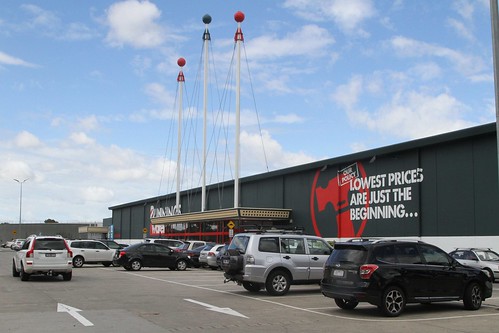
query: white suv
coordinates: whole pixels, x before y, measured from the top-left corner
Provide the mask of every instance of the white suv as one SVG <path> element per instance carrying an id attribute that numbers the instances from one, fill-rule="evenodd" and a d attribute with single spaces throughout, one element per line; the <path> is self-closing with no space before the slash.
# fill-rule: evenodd
<path id="1" fill-rule="evenodd" d="M 102 263 L 105 267 L 109 267 L 112 264 L 116 254 L 117 254 L 117 250 L 111 249 L 103 243 L 97 240 L 73 240 L 69 241 L 69 245 L 73 253 L 73 265 L 76 269 L 82 267 L 85 263 L 90 264 L 95 264 Z"/>
<path id="2" fill-rule="evenodd" d="M 233 281 L 242 286 L 250 292 L 257 292 L 265 286 L 268 293 L 275 296 L 283 295 L 288 292 L 291 284 L 319 284 L 323 276 L 323 267 L 333 248 L 321 237 L 285 232 L 267 232 L 261 231 L 256 233 L 243 233 L 235 235 L 230 244 L 227 251 L 222 257 L 222 267 L 224 271 L 225 282 Z"/>
<path id="3" fill-rule="evenodd" d="M 12 261 L 12 275 L 15 277 L 20 277 L 22 281 L 28 281 L 31 275 L 41 274 L 51 276 L 62 275 L 64 280 L 68 281 L 72 279 L 72 252 L 64 238 L 60 236 L 29 236 L 26 240 L 21 248 L 17 249 Z"/>

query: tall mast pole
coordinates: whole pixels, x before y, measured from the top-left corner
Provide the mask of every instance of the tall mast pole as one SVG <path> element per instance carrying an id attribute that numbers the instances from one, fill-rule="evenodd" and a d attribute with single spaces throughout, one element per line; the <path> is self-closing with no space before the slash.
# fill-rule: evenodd
<path id="1" fill-rule="evenodd" d="M 496 122 L 497 151 L 498 167 L 498 178 L 499 176 L 499 27 L 498 0 L 490 0 L 491 21 L 492 35 L 493 62 L 494 74 L 495 100 Z"/>
<path id="2" fill-rule="evenodd" d="M 236 79 L 236 106 L 235 149 L 235 169 L 234 192 L 234 208 L 239 207 L 239 197 L 240 193 L 239 186 L 240 153 L 240 88 L 241 48 L 241 44 L 244 40 L 244 39 L 241 27 L 241 22 L 243 22 L 245 17 L 243 12 L 239 11 L 235 13 L 234 18 L 238 25 L 234 38 L 236 43 L 237 58 Z"/>
<path id="3" fill-rule="evenodd" d="M 184 75 L 182 69 L 183 66 L 185 66 L 186 62 L 184 58 L 178 58 L 177 63 L 181 68 L 177 77 L 177 81 L 179 85 L 179 97 L 178 120 L 178 128 L 177 151 L 177 158 L 176 189 L 176 203 L 174 209 L 174 213 L 176 214 L 180 212 L 180 191 L 181 177 L 180 172 L 181 150 L 181 139 L 182 111 L 183 105 L 182 107 L 183 95 L 183 84 L 185 81 Z"/>
<path id="4" fill-rule="evenodd" d="M 205 30 L 203 35 L 204 45 L 204 80 L 203 103 L 203 153 L 202 160 L 203 158 L 202 169 L 202 182 L 201 205 L 201 210 L 203 213 L 206 209 L 206 176 L 207 142 L 207 119 L 208 85 L 208 53 L 209 47 L 208 49 L 209 42 L 211 38 L 208 28 L 208 26 L 212 19 L 210 15 L 205 14 L 202 19 L 205 26 Z"/>

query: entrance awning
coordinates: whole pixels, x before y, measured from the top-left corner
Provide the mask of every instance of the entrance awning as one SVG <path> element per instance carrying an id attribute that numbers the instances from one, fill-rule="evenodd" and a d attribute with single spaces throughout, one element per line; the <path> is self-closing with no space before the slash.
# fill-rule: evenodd
<path id="1" fill-rule="evenodd" d="M 264 208 L 257 208 L 239 207 L 237 208 L 231 208 L 227 209 L 213 210 L 202 212 L 187 213 L 175 215 L 170 215 L 162 217 L 151 218 L 151 224 L 168 224 L 194 222 L 225 221 L 232 220 L 240 222 L 263 221 L 280 222 L 278 223 L 286 224 L 290 223 L 292 209 Z"/>

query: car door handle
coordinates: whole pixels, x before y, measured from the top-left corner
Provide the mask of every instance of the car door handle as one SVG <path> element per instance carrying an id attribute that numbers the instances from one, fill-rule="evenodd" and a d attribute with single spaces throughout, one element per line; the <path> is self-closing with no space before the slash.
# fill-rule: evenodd
<path id="1" fill-rule="evenodd" d="M 291 259 L 291 257 L 287 255 L 282 258 L 287 259 L 289 259 L 287 260 Z"/>
<path id="2" fill-rule="evenodd" d="M 312 257 L 311 259 L 315 261 L 318 261 L 320 259 L 317 257 Z"/>

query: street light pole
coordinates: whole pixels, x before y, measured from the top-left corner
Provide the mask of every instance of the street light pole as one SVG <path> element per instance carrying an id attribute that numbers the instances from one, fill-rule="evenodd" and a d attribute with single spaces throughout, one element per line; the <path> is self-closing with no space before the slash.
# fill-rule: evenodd
<path id="1" fill-rule="evenodd" d="M 27 179 L 22 180 L 24 181 L 17 180 L 19 179 L 14 179 L 14 181 L 18 182 L 20 185 L 20 200 L 19 217 L 19 235 L 20 233 L 22 217 L 22 191 L 23 183 L 27 181 L 29 178 Z"/>

